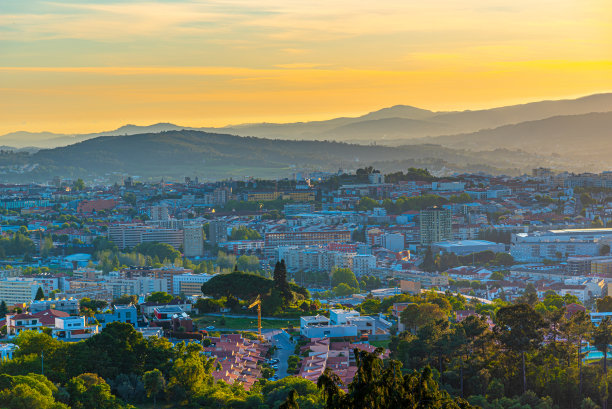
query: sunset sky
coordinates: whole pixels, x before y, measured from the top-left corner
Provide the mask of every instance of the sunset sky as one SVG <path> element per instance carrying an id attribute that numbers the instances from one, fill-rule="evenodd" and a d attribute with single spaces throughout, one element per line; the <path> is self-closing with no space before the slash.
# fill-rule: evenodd
<path id="1" fill-rule="evenodd" d="M 384 0 L 369 1 L 327 0 L 214 0 L 210 1 L 62 0 L 0 0 L 0 134 L 14 131 L 91 132 L 114 129 L 127 123 L 143 125 L 168 121 L 185 126 L 217 126 L 247 122 L 282 122 L 323 119 L 346 115 L 359 115 L 391 105 L 402 104 L 437 110 L 480 108 L 545 99 L 556 99 L 612 91 L 612 2 L 608 0 Z"/>

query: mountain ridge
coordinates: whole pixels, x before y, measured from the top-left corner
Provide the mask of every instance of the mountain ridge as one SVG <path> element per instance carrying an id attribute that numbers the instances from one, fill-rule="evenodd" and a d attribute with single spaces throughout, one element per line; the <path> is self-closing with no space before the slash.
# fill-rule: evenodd
<path id="1" fill-rule="evenodd" d="M 326 140 L 332 138 L 341 141 L 364 143 L 392 139 L 397 141 L 391 143 L 401 144 L 414 139 L 475 132 L 500 126 L 547 118 L 552 116 L 582 114 L 593 112 L 612 112 L 612 93 L 600 93 L 574 99 L 546 100 L 479 110 L 449 111 L 432 111 L 408 105 L 397 105 L 380 109 L 357 117 L 341 117 L 318 121 L 283 123 L 262 123 L 231 125 L 223 127 L 186 127 L 165 122 L 144 126 L 126 124 L 114 130 L 87 134 L 57 134 L 50 132 L 37 132 L 19 131 L 0 136 L 0 144 L 17 147 L 36 146 L 43 148 L 62 146 L 99 136 L 156 132 L 185 129 L 190 130 L 288 140 L 293 139 Z M 39 135 L 37 143 L 26 136 Z"/>

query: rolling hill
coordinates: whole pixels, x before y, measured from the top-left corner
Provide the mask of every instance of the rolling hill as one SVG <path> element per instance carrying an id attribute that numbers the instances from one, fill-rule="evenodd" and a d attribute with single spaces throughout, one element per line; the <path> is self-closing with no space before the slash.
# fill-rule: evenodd
<path id="1" fill-rule="evenodd" d="M 185 130 L 131 135 L 103 136 L 77 143 L 70 146 L 41 150 L 31 155 L 25 152 L 0 154 L 0 173 L 5 180 L 31 181 L 49 181 L 53 176 L 93 178 L 115 174 L 137 175 L 147 179 L 169 178 L 179 179 L 186 175 L 197 175 L 202 178 L 214 179 L 245 176 L 266 177 L 286 177 L 297 171 L 315 170 L 336 171 L 340 168 L 350 170 L 374 164 L 383 171 L 393 171 L 411 166 L 425 167 L 439 172 L 466 171 L 485 171 L 491 173 L 506 173 L 517 174 L 536 165 L 549 164 L 550 158 L 541 156 L 498 150 L 473 152 L 427 144 L 392 147 L 376 145 L 361 145 L 336 142 L 278 140 Z"/>
<path id="2" fill-rule="evenodd" d="M 569 115 L 559 116 L 533 121 L 529 121 L 471 133 L 425 138 L 413 141 L 417 143 L 435 143 L 446 147 L 472 150 L 481 150 L 501 148 L 513 150 L 522 150 L 528 152 L 545 152 L 579 160 L 585 159 L 606 160 L 612 163 L 612 118 L 612 111 L 603 113 L 591 113 L 579 115 Z"/>

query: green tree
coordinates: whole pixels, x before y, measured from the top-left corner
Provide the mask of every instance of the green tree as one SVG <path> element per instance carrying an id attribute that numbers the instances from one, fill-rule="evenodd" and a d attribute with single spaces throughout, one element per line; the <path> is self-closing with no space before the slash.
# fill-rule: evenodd
<path id="1" fill-rule="evenodd" d="M 175 249 L 170 245 L 165 243 L 151 242 L 144 242 L 134 247 L 134 251 L 141 254 L 162 260 L 168 260 L 171 262 L 181 258 L 181 253 Z"/>
<path id="2" fill-rule="evenodd" d="M 210 298 L 199 298 L 195 304 L 195 308 L 201 313 L 210 313 L 219 312 L 224 305 L 222 301 Z"/>
<path id="3" fill-rule="evenodd" d="M 407 306 L 400 314 L 400 322 L 412 331 L 411 332 L 416 333 L 417 329 L 428 324 L 439 320 L 443 320 L 447 319 L 447 315 L 437 304 L 429 303 L 424 303 L 420 304 L 412 303 Z"/>
<path id="4" fill-rule="evenodd" d="M 35 300 L 40 300 L 44 298 L 45 296 L 42 288 L 40 286 L 37 291 L 35 296 Z"/>
<path id="5" fill-rule="evenodd" d="M 8 313 L 8 309 L 5 301 L 3 300 L 1 301 L 0 302 L 0 317 L 6 317 L 4 316 Z"/>
<path id="6" fill-rule="evenodd" d="M 104 379 L 93 373 L 84 373 L 72 379 L 67 383 L 66 387 L 70 397 L 70 406 L 74 409 L 121 409 L 122 406 L 117 398 L 112 395 L 110 387 L 104 380 Z"/>
<path id="7" fill-rule="evenodd" d="M 607 357 L 610 343 L 612 343 L 612 321 L 609 317 L 605 317 L 593 331 L 593 344 L 603 355 L 602 359 L 603 365 L 604 379 L 607 380 Z M 603 393 L 603 401 L 602 408 L 607 408 L 608 390 L 608 382 L 605 381 L 605 390 Z"/>
<path id="8" fill-rule="evenodd" d="M 352 288 L 359 290 L 359 284 L 357 279 L 354 273 L 350 269 L 346 268 L 334 268 L 331 274 L 331 284 L 333 288 L 343 283 Z"/>
<path id="9" fill-rule="evenodd" d="M 499 271 L 495 271 L 490 275 L 490 279 L 493 280 L 498 281 L 502 281 L 505 277 L 503 273 Z"/>
<path id="10" fill-rule="evenodd" d="M 606 295 L 602 298 L 597 299 L 596 302 L 596 306 L 597 312 L 612 312 L 612 297 Z"/>
<path id="11" fill-rule="evenodd" d="M 206 370 L 200 357 L 196 354 L 189 354 L 186 356 L 178 358 L 174 361 L 170 374 L 168 385 L 168 389 L 175 399 L 183 400 L 179 398 L 183 396 L 189 401 L 205 380 L 206 374 Z"/>
<path id="12" fill-rule="evenodd" d="M 42 257 L 48 257 L 52 250 L 53 250 L 54 246 L 52 238 L 48 236 L 45 236 L 41 244 L 41 248 L 40 250 Z"/>
<path id="13" fill-rule="evenodd" d="M 356 210 L 361 211 L 368 211 L 380 206 L 380 204 L 375 200 L 366 196 L 360 199 L 356 207 Z"/>
<path id="14" fill-rule="evenodd" d="M 569 320 L 565 325 L 568 340 L 573 343 L 576 343 L 578 351 L 577 358 L 579 369 L 579 393 L 582 397 L 583 389 L 583 361 L 584 355 L 582 352 L 582 345 L 585 340 L 589 340 L 593 329 L 593 325 L 591 321 L 590 315 L 582 311 L 578 311 L 573 314 Z"/>
<path id="15" fill-rule="evenodd" d="M 0 376 L 0 404 L 3 409 L 69 409 L 66 405 L 55 401 L 54 394 L 58 391 L 57 387 L 42 375 L 33 374 L 14 376 L 4 374 Z"/>
<path id="16" fill-rule="evenodd" d="M 166 292 L 160 291 L 162 292 L 154 292 L 149 295 L 146 299 L 147 302 L 153 302 L 157 303 L 166 304 L 172 301 L 174 297 Z"/>
<path id="17" fill-rule="evenodd" d="M 425 409 L 429 408 L 462 409 L 472 409 L 469 403 L 459 398 L 452 398 L 446 391 L 440 390 L 430 368 L 426 367 L 420 372 L 402 374 L 399 362 L 393 360 L 386 366 L 379 357 L 380 350 L 372 354 L 365 352 L 355 352 L 357 367 L 357 372 L 352 383 L 348 387 L 348 392 L 344 393 L 340 388 L 342 384 L 339 378 L 330 369 L 326 369 L 322 376 L 317 380 L 317 385 L 321 390 L 326 403 L 326 409 L 379 409 L 404 408 Z"/>
<path id="18" fill-rule="evenodd" d="M 165 379 L 162 373 L 159 369 L 156 368 L 152 370 L 145 372 L 143 376 L 143 381 L 146 393 L 148 397 L 152 397 L 154 402 L 154 409 L 156 406 L 156 400 L 157 396 L 160 392 L 164 390 L 165 386 Z"/>
<path id="19" fill-rule="evenodd" d="M 297 391 L 294 389 L 290 391 L 286 401 L 282 403 L 279 407 L 279 409 L 299 409 L 299 405 L 297 399 L 298 395 Z"/>
<path id="20" fill-rule="evenodd" d="M 73 189 L 77 191 L 81 191 L 85 189 L 85 185 L 84 181 L 80 178 L 77 179 L 77 180 L 73 182 Z"/>
<path id="21" fill-rule="evenodd" d="M 291 292 L 287 278 L 287 271 L 285 263 L 286 261 L 282 260 L 276 263 L 275 268 L 273 274 L 273 279 L 275 288 L 279 290 L 285 302 L 291 300 Z"/>
<path id="22" fill-rule="evenodd" d="M 424 271 L 431 272 L 435 271 L 436 269 L 436 265 L 433 257 L 433 253 L 431 247 L 428 247 L 424 256 L 423 263 L 422 261 L 421 267 Z"/>
<path id="23" fill-rule="evenodd" d="M 358 289 L 349 286 L 349 285 L 345 283 L 341 283 L 332 289 L 333 293 L 337 296 L 342 297 L 349 296 L 358 292 Z"/>
<path id="24" fill-rule="evenodd" d="M 361 309 L 364 314 L 375 314 L 379 312 L 380 310 L 381 305 L 381 301 L 380 300 L 375 298 L 370 298 L 372 299 L 367 299 L 362 302 L 361 305 Z"/>
<path id="25" fill-rule="evenodd" d="M 527 391 L 526 373 L 525 366 L 525 353 L 534 349 L 539 348 L 543 339 L 542 330 L 546 325 L 543 319 L 529 304 L 523 303 L 500 308 L 496 315 L 497 322 L 494 328 L 494 332 L 498 340 L 508 348 L 516 353 L 521 355 L 522 365 L 523 394 Z"/>
<path id="26" fill-rule="evenodd" d="M 260 233 L 255 230 L 249 228 L 245 226 L 240 226 L 233 228 L 230 234 L 229 239 L 230 241 L 247 240 L 257 240 L 261 239 Z"/>

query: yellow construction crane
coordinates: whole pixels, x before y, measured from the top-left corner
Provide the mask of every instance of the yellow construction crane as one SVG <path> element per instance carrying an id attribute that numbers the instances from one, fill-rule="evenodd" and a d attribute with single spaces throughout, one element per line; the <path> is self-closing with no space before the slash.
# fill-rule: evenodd
<path id="1" fill-rule="evenodd" d="M 258 338 L 260 342 L 264 342 L 263 337 L 261 331 L 262 327 L 261 322 L 261 299 L 259 295 L 258 295 L 255 301 L 249 305 L 249 309 L 253 308 L 253 307 L 257 306 L 258 318 Z"/>

